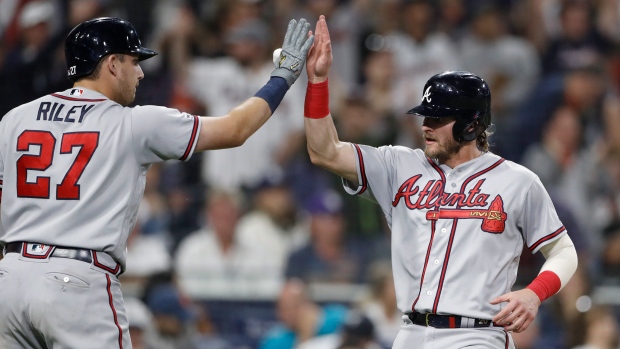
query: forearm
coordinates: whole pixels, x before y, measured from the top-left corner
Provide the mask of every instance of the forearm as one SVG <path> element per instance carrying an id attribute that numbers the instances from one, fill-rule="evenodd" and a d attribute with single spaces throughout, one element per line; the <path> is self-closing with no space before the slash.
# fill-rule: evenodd
<path id="1" fill-rule="evenodd" d="M 305 125 L 308 150 L 312 163 L 330 170 L 333 165 L 337 160 L 338 151 L 344 144 L 338 139 L 338 135 L 331 114 L 323 118 L 319 119 L 305 118 Z"/>
<path id="2" fill-rule="evenodd" d="M 538 277 L 527 287 L 533 290 L 539 297 L 542 301 L 561 290 L 568 282 L 577 269 L 578 263 L 578 259 L 576 251 L 571 239 L 567 234 L 560 238 L 560 239 L 541 248 L 541 251 L 547 260 L 542 267 Z"/>
<path id="3" fill-rule="evenodd" d="M 260 98 L 252 97 L 230 111 L 227 115 L 216 117 L 202 117 L 201 128 L 195 151 L 198 152 L 209 150 L 222 149 L 236 147 L 241 145 L 259 128 L 268 120 L 271 115 L 271 111 L 266 101 Z"/>
<path id="4" fill-rule="evenodd" d="M 358 182 L 354 153 L 349 143 L 340 142 L 332 117 L 329 111 L 329 102 L 328 81 L 317 83 L 309 83 L 306 98 L 304 111 L 307 142 L 309 155 L 312 163 L 339 175 L 354 183 Z"/>

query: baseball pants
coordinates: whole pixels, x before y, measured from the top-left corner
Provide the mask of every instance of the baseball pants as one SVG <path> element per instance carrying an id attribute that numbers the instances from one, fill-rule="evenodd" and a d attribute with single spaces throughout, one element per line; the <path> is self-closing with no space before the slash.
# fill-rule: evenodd
<path id="1" fill-rule="evenodd" d="M 409 323 L 405 323 L 401 328 L 393 344 L 393 349 L 410 349 L 410 348 L 423 349 L 515 349 L 515 345 L 510 334 L 498 327 L 478 328 L 436 328 L 428 326 L 422 326 Z"/>
<path id="2" fill-rule="evenodd" d="M 0 348 L 7 349 L 87 349 L 131 348 L 128 322 L 119 283 L 117 276 L 86 262 L 64 258 L 29 259 L 17 253 L 8 253 L 0 262 Z"/>

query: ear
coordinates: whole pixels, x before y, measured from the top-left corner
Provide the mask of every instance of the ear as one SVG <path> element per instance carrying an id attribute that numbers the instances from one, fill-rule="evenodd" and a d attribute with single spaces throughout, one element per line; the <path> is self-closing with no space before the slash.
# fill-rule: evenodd
<path id="1" fill-rule="evenodd" d="M 111 75 L 117 77 L 120 71 L 120 63 L 115 54 L 109 54 L 105 59 L 105 66 Z"/>

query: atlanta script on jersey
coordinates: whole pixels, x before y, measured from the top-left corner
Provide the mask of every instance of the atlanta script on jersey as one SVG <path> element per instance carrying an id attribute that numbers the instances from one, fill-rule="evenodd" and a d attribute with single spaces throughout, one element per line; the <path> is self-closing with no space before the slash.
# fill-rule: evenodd
<path id="1" fill-rule="evenodd" d="M 1 213 L 3 230 L 0 234 L 1 242 L 27 241 L 50 245 L 77 247 L 107 252 L 124 266 L 127 236 L 135 224 L 135 218 L 145 184 L 145 175 L 150 164 L 170 159 L 188 160 L 197 142 L 201 118 L 168 108 L 153 106 L 124 107 L 96 92 L 82 88 L 75 88 L 43 97 L 14 109 L 4 116 L 0 124 L 0 188 L 2 192 Z"/>
<path id="2" fill-rule="evenodd" d="M 344 187 L 349 194 L 369 194 L 381 206 L 392 232 L 392 261 L 398 308 L 404 312 L 451 314 L 490 320 L 499 312 L 501 305 L 490 305 L 489 301 L 498 296 L 510 292 L 516 278 L 518 263 L 524 243 L 532 253 L 566 233 L 549 197 L 538 177 L 526 168 L 491 153 L 484 153 L 479 157 L 453 168 L 438 164 L 425 156 L 422 150 L 395 146 L 388 146 L 377 148 L 354 144 L 354 149 L 357 154 L 358 187 L 345 180 Z"/>

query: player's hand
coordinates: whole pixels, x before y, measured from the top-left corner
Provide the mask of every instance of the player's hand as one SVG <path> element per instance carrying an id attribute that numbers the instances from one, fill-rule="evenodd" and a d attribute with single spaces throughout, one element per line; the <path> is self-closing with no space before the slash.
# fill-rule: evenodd
<path id="1" fill-rule="evenodd" d="M 309 82 L 315 83 L 324 82 L 327 78 L 333 58 L 329 31 L 326 23 L 325 16 L 321 15 L 316 25 L 315 34 L 315 41 L 310 51 L 306 64 L 306 69 Z"/>
<path id="2" fill-rule="evenodd" d="M 509 302 L 493 319 L 494 323 L 500 326 L 504 326 L 506 331 L 523 332 L 533 321 L 537 313 L 541 302 L 537 295 L 531 290 L 526 288 L 521 290 L 505 294 L 494 299 L 489 303 L 494 304 L 498 304 L 504 302 Z"/>
<path id="3" fill-rule="evenodd" d="M 274 62 L 277 68 L 270 75 L 284 78 L 287 82 L 289 87 L 294 83 L 299 76 L 303 68 L 309 51 L 314 41 L 314 36 L 309 33 L 310 25 L 303 17 L 298 23 L 294 19 L 290 21 L 287 30 L 281 50 L 278 61 Z"/>

